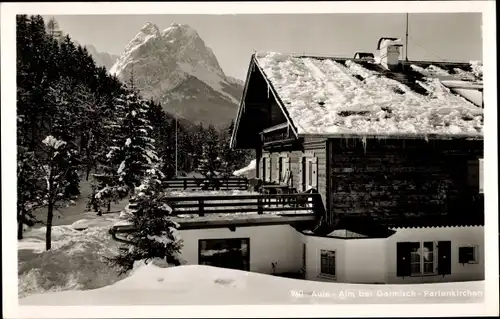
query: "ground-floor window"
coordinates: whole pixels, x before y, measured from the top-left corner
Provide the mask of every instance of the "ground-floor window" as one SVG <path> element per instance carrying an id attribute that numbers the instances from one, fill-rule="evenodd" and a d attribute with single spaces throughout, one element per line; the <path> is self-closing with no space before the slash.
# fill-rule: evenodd
<path id="1" fill-rule="evenodd" d="M 320 275 L 324 275 L 332 277 L 336 277 L 336 271 L 335 262 L 336 260 L 335 255 L 335 251 L 325 250 L 321 250 L 320 261 Z"/>
<path id="2" fill-rule="evenodd" d="M 415 276 L 439 274 L 444 275 L 451 273 L 451 241 L 441 241 L 437 242 L 431 241 L 423 241 L 421 242 L 403 242 L 397 243 L 397 276 Z"/>
<path id="3" fill-rule="evenodd" d="M 478 258 L 477 247 L 475 246 L 464 246 L 458 248 L 459 259 L 459 263 L 463 264 L 468 263 L 472 263 L 470 264 L 476 263 L 478 262 Z"/>
<path id="4" fill-rule="evenodd" d="M 415 242 L 411 244 L 411 275 L 433 274 L 436 270 L 434 266 L 435 263 L 434 258 L 434 242 Z"/>
<path id="5" fill-rule="evenodd" d="M 199 257 L 198 263 L 201 265 L 208 265 L 218 267 L 250 271 L 249 262 L 249 238 L 232 238 L 230 239 L 205 239 L 199 240 Z"/>

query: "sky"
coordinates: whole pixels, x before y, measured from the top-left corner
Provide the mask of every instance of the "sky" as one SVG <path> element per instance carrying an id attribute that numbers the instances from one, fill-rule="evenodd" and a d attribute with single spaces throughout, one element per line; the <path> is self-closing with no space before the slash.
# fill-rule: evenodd
<path id="1" fill-rule="evenodd" d="M 341 57 L 353 57 L 356 52 L 375 52 L 378 39 L 382 37 L 394 37 L 405 38 L 406 14 L 399 13 L 381 14 L 343 14 L 307 14 L 201 15 L 179 15 L 62 15 L 54 16 L 63 30 L 79 43 L 94 45 L 98 51 L 119 55 L 127 44 L 139 31 L 145 23 L 152 22 L 162 30 L 174 23 L 187 24 L 196 30 L 204 41 L 214 52 L 225 74 L 241 79 L 245 79 L 251 55 L 256 51 L 269 51 L 326 55 Z M 471 60 L 482 60 L 482 18 L 480 13 L 409 13 L 408 60 L 448 61 L 467 62 Z"/>

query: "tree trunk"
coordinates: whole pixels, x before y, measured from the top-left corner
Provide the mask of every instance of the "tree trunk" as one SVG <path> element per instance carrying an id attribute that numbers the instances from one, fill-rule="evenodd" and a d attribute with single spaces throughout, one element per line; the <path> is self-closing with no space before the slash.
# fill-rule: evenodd
<path id="1" fill-rule="evenodd" d="M 53 213 L 53 207 L 54 203 L 50 200 L 49 201 L 47 214 L 46 233 L 46 249 L 47 251 L 51 249 L 51 236 Z"/>
<path id="2" fill-rule="evenodd" d="M 23 205 L 19 205 L 19 203 L 18 202 L 17 209 L 18 213 L 17 218 L 18 227 L 17 238 L 18 240 L 23 239 L 23 230 L 24 212 Z"/>
<path id="3" fill-rule="evenodd" d="M 87 165 L 86 172 L 86 181 L 90 180 L 89 179 L 89 177 L 91 169 L 90 165 Z"/>
<path id="4" fill-rule="evenodd" d="M 20 216 L 18 216 L 18 226 L 17 239 L 19 240 L 23 239 L 23 229 L 24 213 L 22 210 Z"/>

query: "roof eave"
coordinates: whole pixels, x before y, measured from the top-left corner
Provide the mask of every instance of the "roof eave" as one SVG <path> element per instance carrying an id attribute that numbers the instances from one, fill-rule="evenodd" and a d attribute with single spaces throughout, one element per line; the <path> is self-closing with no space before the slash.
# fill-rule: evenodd
<path id="1" fill-rule="evenodd" d="M 277 103 L 285 117 L 291 128 L 294 135 L 298 138 L 298 130 L 288 113 L 284 104 L 271 82 L 267 77 L 264 71 L 263 71 L 254 55 L 252 57 L 254 61 L 255 65 L 263 77 L 267 84 Z"/>
<path id="2" fill-rule="evenodd" d="M 253 54 L 248 68 L 247 73 L 247 74 L 243 91 L 238 110 L 238 112 L 234 127 L 231 138 L 230 144 L 230 148 L 233 149 L 236 147 L 236 139 L 239 127 L 240 120 L 244 109 L 246 96 L 250 77 L 251 75 L 252 67 L 255 62 L 254 56 Z"/>
<path id="3" fill-rule="evenodd" d="M 306 137 L 341 138 L 357 138 L 364 139 L 368 138 L 377 139 L 414 139 L 437 140 L 455 139 L 478 140 L 484 140 L 483 134 L 416 134 L 402 133 L 382 134 L 378 134 L 346 133 L 300 133 L 297 137 Z"/>

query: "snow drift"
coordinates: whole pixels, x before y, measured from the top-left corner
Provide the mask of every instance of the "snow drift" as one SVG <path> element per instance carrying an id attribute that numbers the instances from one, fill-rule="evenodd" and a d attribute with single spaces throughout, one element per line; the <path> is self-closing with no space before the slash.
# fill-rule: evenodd
<path id="1" fill-rule="evenodd" d="M 118 274 L 118 270 L 109 266 L 104 260 L 102 256 L 112 256 L 117 252 L 118 244 L 112 240 L 108 232 L 109 227 L 118 219 L 114 217 L 103 217 L 93 219 L 89 218 L 78 221 L 71 225 L 57 226 L 52 227 L 52 247 L 50 251 L 45 251 L 45 227 L 29 230 L 24 235 L 24 239 L 18 242 L 18 270 L 19 296 L 23 297 L 31 294 L 44 293 L 50 291 L 99 288 L 113 283 L 122 278 Z"/>
<path id="2" fill-rule="evenodd" d="M 360 285 L 319 282 L 291 279 L 249 272 L 198 265 L 180 266 L 168 268 L 161 268 L 151 263 L 135 270 L 132 275 L 109 286 L 93 290 L 58 292 L 30 296 L 20 300 L 20 305 L 166 305 L 179 305 L 268 304 L 288 304 L 383 303 L 430 303 L 461 302 L 479 302 L 483 297 L 484 281 L 472 282 L 407 285 Z M 364 294 L 360 295 L 361 290 Z"/>

